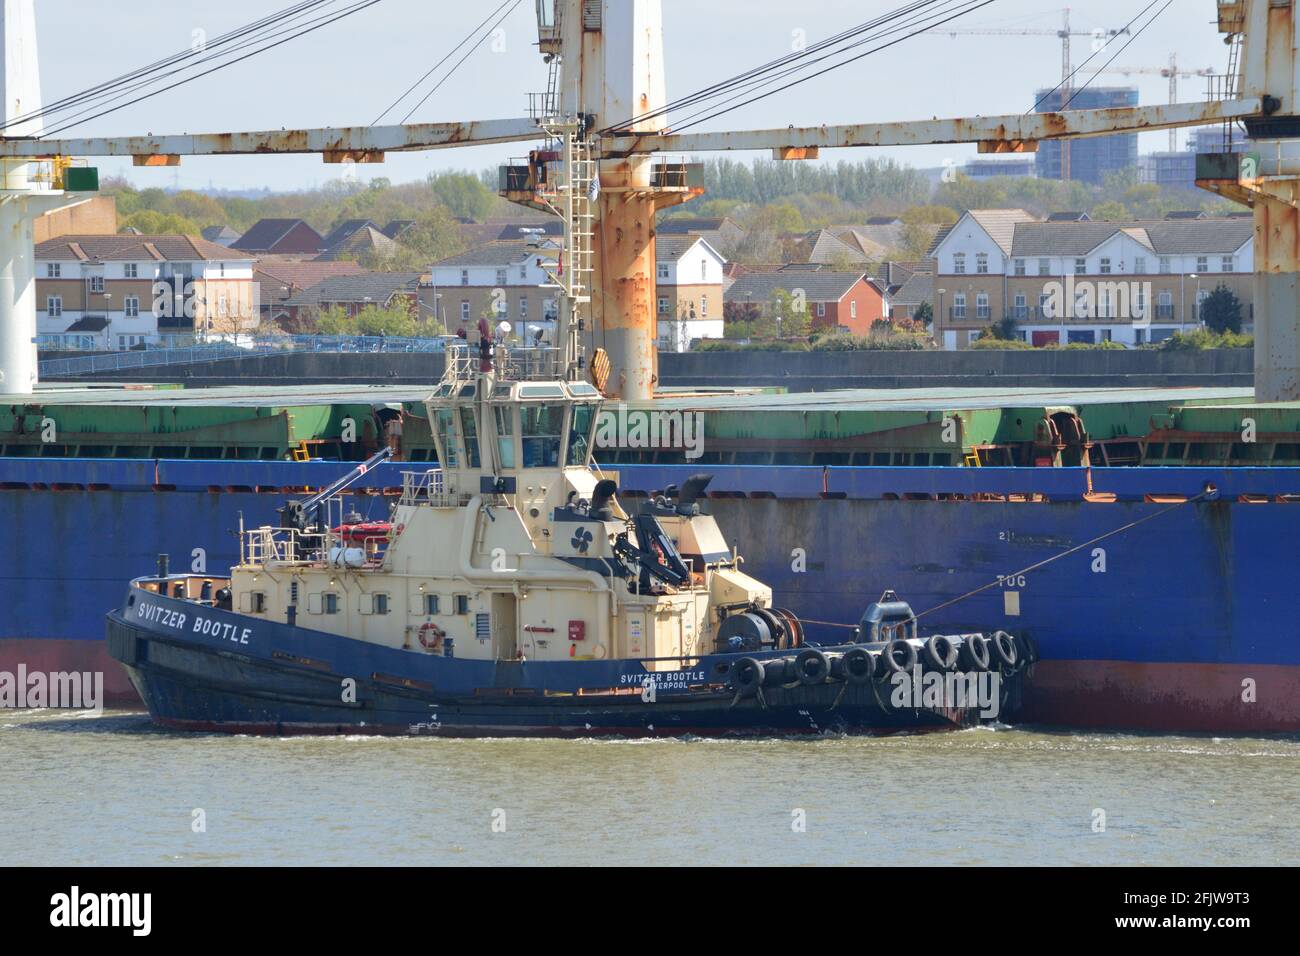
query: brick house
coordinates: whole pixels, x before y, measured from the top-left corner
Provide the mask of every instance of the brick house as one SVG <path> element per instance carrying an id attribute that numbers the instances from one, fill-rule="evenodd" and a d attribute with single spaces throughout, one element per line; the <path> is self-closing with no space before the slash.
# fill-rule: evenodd
<path id="1" fill-rule="evenodd" d="M 316 255 L 325 249 L 324 238 L 302 219 L 261 219 L 237 240 L 230 244 L 232 249 L 250 253 L 273 255 Z"/>
<path id="2" fill-rule="evenodd" d="M 748 272 L 737 278 L 726 294 L 726 303 L 754 304 L 764 309 L 770 308 L 773 295 L 778 289 L 803 298 L 807 305 L 813 330 L 841 329 L 857 335 L 867 335 L 873 322 L 888 318 L 888 297 L 878 284 L 859 272 L 840 272 L 819 268 L 786 268 L 773 272 Z"/>

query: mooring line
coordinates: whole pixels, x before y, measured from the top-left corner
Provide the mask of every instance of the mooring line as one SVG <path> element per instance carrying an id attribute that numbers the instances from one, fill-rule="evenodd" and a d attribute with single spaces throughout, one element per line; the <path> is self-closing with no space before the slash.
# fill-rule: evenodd
<path id="1" fill-rule="evenodd" d="M 1000 584 L 1008 578 L 1014 578 L 1029 573 L 1115 535 L 1128 531 L 1183 506 L 1218 493 L 1214 487 L 1210 486 L 1197 495 L 1171 505 L 1151 514 L 1068 549 L 1057 555 L 1048 558 L 1008 575 L 1003 575 L 984 585 L 941 604 L 916 614 L 917 619 L 934 612 L 943 609 Z"/>

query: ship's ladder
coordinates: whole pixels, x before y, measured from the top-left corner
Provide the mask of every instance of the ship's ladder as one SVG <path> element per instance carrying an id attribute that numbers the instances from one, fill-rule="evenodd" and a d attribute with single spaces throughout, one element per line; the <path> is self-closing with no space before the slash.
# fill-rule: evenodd
<path id="1" fill-rule="evenodd" d="M 560 289 L 565 301 L 560 310 L 560 346 L 564 351 L 565 375 L 570 378 L 577 372 L 582 352 L 581 329 L 589 328 L 595 269 L 595 232 L 596 206 L 599 198 L 598 165 L 591 142 L 581 120 L 556 120 L 541 124 L 559 145 L 563 161 L 550 189 L 538 193 L 539 197 L 564 223 L 564 245 L 559 254 L 558 267 L 550 276 L 554 285 Z"/>

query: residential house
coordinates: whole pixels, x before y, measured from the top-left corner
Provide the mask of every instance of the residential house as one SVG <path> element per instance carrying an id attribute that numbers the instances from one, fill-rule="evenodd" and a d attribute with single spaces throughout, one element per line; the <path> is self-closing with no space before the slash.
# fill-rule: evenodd
<path id="1" fill-rule="evenodd" d="M 865 264 L 872 258 L 849 232 L 847 240 L 828 229 L 818 229 L 805 233 L 786 237 L 787 256 L 790 261 L 826 265 Z"/>
<path id="2" fill-rule="evenodd" d="M 523 241 L 534 236 L 545 236 L 559 240 L 563 235 L 563 221 L 554 216 L 546 215 L 531 219 L 506 220 L 500 219 L 492 220 L 482 223 L 471 221 L 460 221 L 457 228 L 465 245 L 472 249 L 493 241 Z"/>
<path id="3" fill-rule="evenodd" d="M 932 266 L 928 260 L 901 261 L 887 260 L 881 262 L 874 267 L 869 274 L 881 286 L 891 295 L 902 287 L 915 272 L 928 272 L 932 271 Z"/>
<path id="4" fill-rule="evenodd" d="M 47 347 L 91 350 L 125 349 L 159 341 L 160 335 L 180 333 L 227 334 L 255 329 L 259 321 L 256 286 L 253 280 L 254 258 L 197 237 L 178 235 L 74 235 L 50 239 L 35 247 L 38 333 Z"/>
<path id="5" fill-rule="evenodd" d="M 886 257 L 903 246 L 903 223 L 901 219 L 891 216 L 869 217 L 864 223 L 830 227 L 830 231 L 843 242 L 857 250 L 869 260 L 878 260 Z"/>
<path id="6" fill-rule="evenodd" d="M 333 243 L 329 243 L 327 238 L 327 248 L 315 258 L 319 261 L 330 261 L 351 260 L 356 261 L 380 259 L 390 256 L 397 251 L 397 243 L 372 224 L 366 224 Z"/>
<path id="7" fill-rule="evenodd" d="M 259 261 L 253 273 L 260 290 L 259 300 L 263 322 L 285 319 L 291 315 L 285 306 L 290 299 L 327 278 L 357 274 L 363 271 L 360 265 L 352 261 L 291 261 L 273 260 Z"/>
<path id="8" fill-rule="evenodd" d="M 937 260 L 935 334 L 948 349 L 965 347 L 993 322 L 1009 317 L 1015 320 L 1024 339 L 1036 345 L 1115 341 L 1130 345 L 1156 341 L 1198 324 L 1200 304 L 1220 284 L 1232 289 L 1242 301 L 1247 325 L 1251 322 L 1253 295 L 1253 222 L 1247 217 L 1191 218 L 1123 222 L 1057 218 L 1042 223 L 1023 210 L 971 210 L 936 240 L 930 255 Z"/>
<path id="9" fill-rule="evenodd" d="M 731 249 L 746 238 L 746 230 L 728 217 L 704 218 L 677 216 L 663 219 L 655 229 L 659 238 L 695 236 L 705 239 L 713 249 L 720 251 Z"/>
<path id="10" fill-rule="evenodd" d="M 202 238 L 210 242 L 229 248 L 240 238 L 240 234 L 227 225 L 215 225 L 204 228 L 201 233 Z"/>
<path id="11" fill-rule="evenodd" d="M 890 294 L 890 318 L 896 321 L 902 319 L 914 319 L 923 305 L 929 305 L 933 311 L 934 274 L 928 272 L 917 271 L 911 274 L 901 286 Z"/>
<path id="12" fill-rule="evenodd" d="M 776 291 L 782 290 L 807 303 L 813 330 L 842 330 L 858 335 L 867 335 L 873 323 L 887 318 L 889 309 L 887 296 L 881 287 L 862 273 L 837 271 L 817 267 L 797 269 L 785 268 L 775 272 L 749 272 L 737 278 L 727 293 L 726 302 L 770 308 Z"/>
<path id="13" fill-rule="evenodd" d="M 539 332 L 553 343 L 558 310 L 557 290 L 542 287 L 549 284 L 545 268 L 553 263 L 558 244 L 550 239 L 494 241 L 437 262 L 431 268 L 431 285 L 422 295 L 422 315 L 436 315 L 441 325 L 450 332 L 471 326 L 484 316 L 492 316 L 498 321 L 509 320 L 520 334 L 530 333 L 534 339 Z"/>
<path id="14" fill-rule="evenodd" d="M 262 219 L 256 223 L 230 247 L 248 253 L 288 255 L 316 255 L 325 248 L 324 238 L 302 219 Z"/>
<path id="15" fill-rule="evenodd" d="M 398 240 L 406 233 L 416 225 L 416 220 L 402 219 L 390 221 L 381 231 L 388 239 Z"/>
<path id="16" fill-rule="evenodd" d="M 368 308 L 386 309 L 403 307 L 415 315 L 419 307 L 421 292 L 425 277 L 418 273 L 359 272 L 354 274 L 330 276 L 294 295 L 284 303 L 284 310 L 290 318 L 296 320 L 307 314 L 319 315 L 339 308 L 351 318 Z"/>
<path id="17" fill-rule="evenodd" d="M 35 217 L 33 221 L 33 243 L 38 244 L 63 235 L 78 234 L 116 235 L 119 231 L 115 197 L 111 195 L 93 195 L 70 206 Z"/>
<path id="18" fill-rule="evenodd" d="M 692 342 L 703 338 L 723 338 L 724 279 L 725 259 L 709 242 L 695 235 L 660 236 L 656 240 L 656 299 L 657 335 L 660 351 L 687 352 Z"/>

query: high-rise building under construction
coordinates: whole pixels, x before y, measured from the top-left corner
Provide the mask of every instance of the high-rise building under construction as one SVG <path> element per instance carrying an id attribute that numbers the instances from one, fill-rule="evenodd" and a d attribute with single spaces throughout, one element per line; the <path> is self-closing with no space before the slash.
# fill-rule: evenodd
<path id="1" fill-rule="evenodd" d="M 1036 158 L 1038 178 L 1069 179 L 1100 184 L 1108 173 L 1136 166 L 1138 162 L 1138 137 L 1136 132 L 1070 140 L 1045 140 L 1040 142 Z M 1070 109 L 1103 109 L 1121 107 L 1136 107 L 1139 102 L 1139 93 L 1136 87 L 1091 87 L 1065 94 L 1063 90 L 1038 90 L 1035 95 L 1035 112 L 1054 112 L 1062 109 L 1068 100 Z M 1064 160 L 1064 152 L 1068 149 L 1068 168 Z"/>

